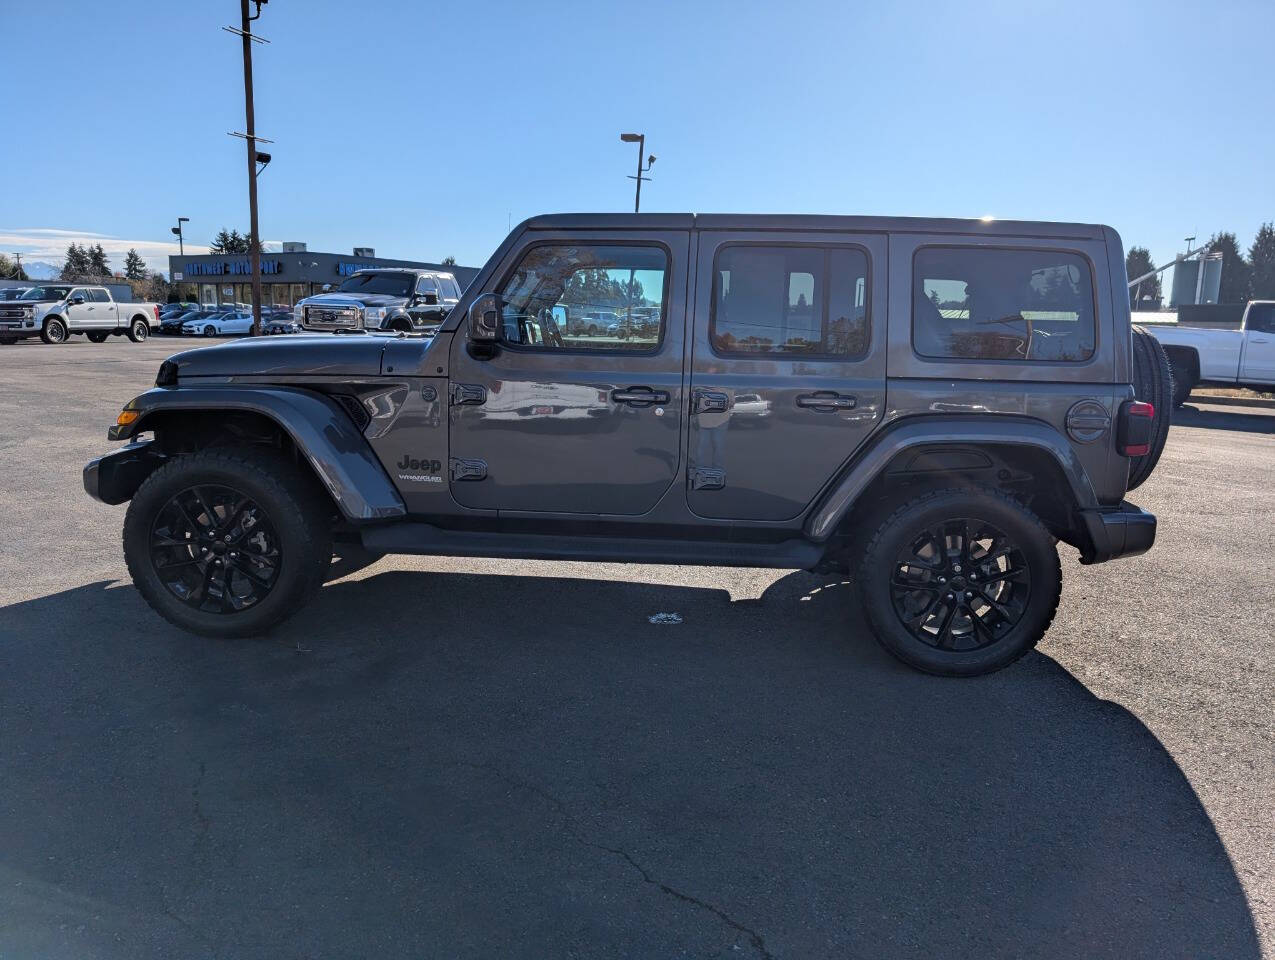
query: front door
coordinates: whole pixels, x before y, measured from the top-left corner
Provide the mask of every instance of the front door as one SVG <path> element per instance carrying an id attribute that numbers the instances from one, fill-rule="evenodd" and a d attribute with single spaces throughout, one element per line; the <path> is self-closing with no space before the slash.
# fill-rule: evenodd
<path id="1" fill-rule="evenodd" d="M 883 235 L 771 234 L 701 233 L 698 252 L 688 445 L 688 498 L 691 511 L 702 517 L 783 522 L 798 517 L 883 416 L 885 385 L 886 242 Z"/>
<path id="2" fill-rule="evenodd" d="M 84 329 L 90 329 L 99 325 L 95 323 L 98 305 L 94 302 L 91 291 L 87 288 L 78 288 L 72 288 L 65 311 L 68 328 L 73 330 Z M 73 301 L 79 297 L 84 301 L 78 304 Z"/>
<path id="3" fill-rule="evenodd" d="M 511 252 L 491 289 L 503 298 L 503 337 L 490 354 L 474 349 L 461 331 L 454 337 L 450 358 L 450 470 L 452 496 L 466 507 L 515 512 L 544 512 L 633 516 L 650 510 L 671 485 L 679 470 L 683 397 L 682 384 L 689 232 L 631 231 L 620 242 L 604 235 L 574 234 L 567 240 L 526 240 Z M 640 336 L 602 330 L 590 335 L 557 319 L 594 312 L 658 314 L 659 322 L 644 325 Z"/>
<path id="4" fill-rule="evenodd" d="M 1267 303 L 1255 303 L 1249 306 L 1245 327 L 1240 374 L 1240 381 L 1262 384 L 1275 384 L 1275 302 Z"/>

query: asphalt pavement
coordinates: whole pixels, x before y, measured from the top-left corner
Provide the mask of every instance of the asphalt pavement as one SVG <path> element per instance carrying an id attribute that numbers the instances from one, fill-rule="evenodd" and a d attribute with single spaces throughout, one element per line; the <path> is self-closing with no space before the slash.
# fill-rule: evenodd
<path id="1" fill-rule="evenodd" d="M 82 463 L 111 447 L 103 437 L 123 402 L 148 387 L 173 341 L 0 346 L 0 912 L 0 958 L 345 957 L 1222 958 L 1275 957 L 1275 576 L 1272 572 L 1275 410 L 1198 405 L 1182 410 L 1157 473 L 1130 498 L 1160 515 L 1159 542 L 1147 557 L 1082 568 L 1064 547 L 1064 592 L 1057 619 L 1038 651 L 1001 673 L 967 682 L 923 676 L 895 663 L 869 636 L 850 585 L 835 578 L 779 571 L 391 557 L 329 584 L 312 606 L 264 641 L 216 642 L 183 635 L 152 614 L 128 582 L 119 549 L 123 508 L 94 503 L 81 490 Z"/>

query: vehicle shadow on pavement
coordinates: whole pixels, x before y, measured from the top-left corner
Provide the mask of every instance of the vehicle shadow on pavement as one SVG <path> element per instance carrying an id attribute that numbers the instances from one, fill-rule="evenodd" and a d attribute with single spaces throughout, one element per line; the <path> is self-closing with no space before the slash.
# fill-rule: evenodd
<path id="1" fill-rule="evenodd" d="M 1129 711 L 1094 696 L 1049 657 L 1036 653 L 997 675 L 968 681 L 928 678 L 896 664 L 866 633 L 851 588 L 810 574 L 786 575 L 757 600 L 731 602 L 724 590 L 585 579 L 373 571 L 368 578 L 329 585 L 314 605 L 268 639 L 228 643 L 183 636 L 153 615 L 130 586 L 94 584 L 0 609 L 0 699 L 6 723 L 0 754 L 0 954 L 53 956 L 702 957 L 1258 957 L 1259 949 L 1246 897 L 1208 816 L 1169 753 Z M 657 613 L 679 614 L 681 623 L 650 623 Z"/>
<path id="2" fill-rule="evenodd" d="M 1231 408 L 1223 409 L 1213 406 L 1201 408 L 1189 403 L 1172 411 L 1172 425 L 1239 431 L 1244 432 L 1275 434 L 1275 411 L 1268 413 L 1257 413 L 1241 408 Z"/>

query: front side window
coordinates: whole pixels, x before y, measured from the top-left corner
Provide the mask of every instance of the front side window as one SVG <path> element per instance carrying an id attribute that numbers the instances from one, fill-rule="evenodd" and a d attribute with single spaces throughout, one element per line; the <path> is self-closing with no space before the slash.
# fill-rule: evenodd
<path id="1" fill-rule="evenodd" d="M 89 290 L 89 299 L 93 302 L 99 302 L 101 303 L 110 302 L 110 299 L 106 290 L 101 288 L 93 288 Z"/>
<path id="2" fill-rule="evenodd" d="M 662 247 L 631 245 L 544 244 L 529 249 L 498 293 L 503 299 L 503 340 L 512 344 L 543 349 L 640 352 L 652 350 L 661 342 L 667 292 L 668 256 Z"/>
<path id="3" fill-rule="evenodd" d="M 851 359 L 866 355 L 870 333 L 867 311 L 867 257 L 860 249 L 846 248 L 730 246 L 720 250 L 715 263 L 713 312 L 710 324 L 710 337 L 714 350 L 720 354 L 781 355 Z"/>
<path id="4" fill-rule="evenodd" d="M 1254 303 L 1249 306 L 1246 329 L 1253 332 L 1275 333 L 1275 303 Z"/>
<path id="5" fill-rule="evenodd" d="M 1093 284 L 1088 260 L 1078 254 L 1043 250 L 1017 250 L 980 247 L 956 248 L 931 247 L 918 250 L 913 263 L 913 346 L 919 355 L 934 358 L 1074 362 L 1088 360 L 1094 353 L 1096 337 Z"/>
<path id="6" fill-rule="evenodd" d="M 437 284 L 434 278 L 427 275 L 419 277 L 416 287 L 416 293 L 419 295 L 430 293 L 437 295 L 439 292 Z"/>

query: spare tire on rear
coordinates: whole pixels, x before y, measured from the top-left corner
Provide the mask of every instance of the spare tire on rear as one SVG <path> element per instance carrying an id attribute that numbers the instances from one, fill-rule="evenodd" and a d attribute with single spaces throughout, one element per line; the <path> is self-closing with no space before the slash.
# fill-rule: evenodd
<path id="1" fill-rule="evenodd" d="M 1169 362 L 1163 347 L 1156 338 L 1143 328 L 1135 325 L 1132 329 L 1133 353 L 1133 386 L 1136 399 L 1152 404 L 1155 410 L 1153 422 L 1150 449 L 1146 455 L 1131 458 L 1128 489 L 1133 489 L 1141 485 L 1152 473 L 1166 444 L 1173 404 L 1173 380 Z"/>

